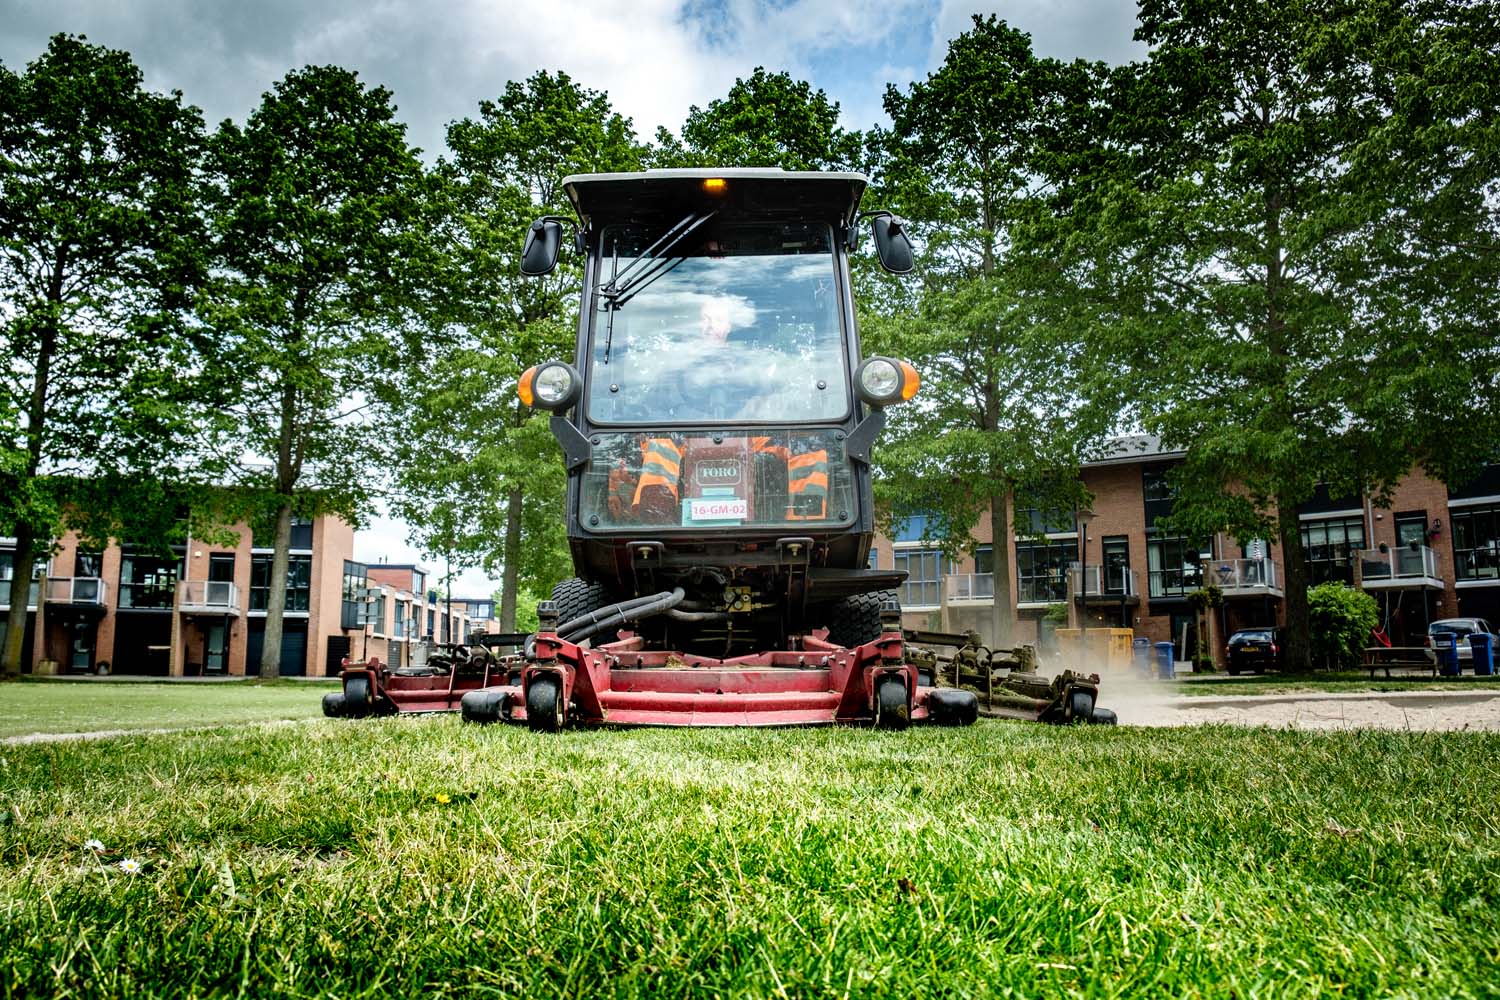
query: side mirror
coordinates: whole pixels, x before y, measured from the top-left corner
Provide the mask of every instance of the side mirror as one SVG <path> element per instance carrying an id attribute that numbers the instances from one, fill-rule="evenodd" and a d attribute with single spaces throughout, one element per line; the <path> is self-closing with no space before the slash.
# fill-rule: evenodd
<path id="1" fill-rule="evenodd" d="M 551 272 L 557 264 L 562 238 L 562 228 L 560 220 L 548 217 L 533 222 L 526 235 L 520 269 L 523 275 L 534 277 L 543 276 Z"/>
<path id="2" fill-rule="evenodd" d="M 874 218 L 872 228 L 880 261 L 884 269 L 894 274 L 905 274 L 913 269 L 913 250 L 909 237 L 906 232 L 906 221 L 886 212 Z"/>

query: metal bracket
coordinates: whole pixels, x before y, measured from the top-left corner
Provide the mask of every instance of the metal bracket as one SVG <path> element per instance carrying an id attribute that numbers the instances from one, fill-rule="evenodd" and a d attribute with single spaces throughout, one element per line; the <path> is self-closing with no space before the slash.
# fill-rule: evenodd
<path id="1" fill-rule="evenodd" d="M 870 452 L 874 439 L 885 426 L 885 410 L 872 408 L 865 418 L 849 433 L 844 443 L 846 456 L 867 466 L 871 464 Z"/>
<path id="2" fill-rule="evenodd" d="M 588 463 L 591 457 L 591 444 L 562 414 L 554 413 L 550 419 L 550 430 L 563 449 L 567 471 L 571 472 Z"/>

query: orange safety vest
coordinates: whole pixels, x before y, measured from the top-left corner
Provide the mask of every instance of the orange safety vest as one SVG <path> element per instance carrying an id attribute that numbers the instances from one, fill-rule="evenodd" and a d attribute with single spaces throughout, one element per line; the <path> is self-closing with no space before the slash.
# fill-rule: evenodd
<path id="1" fill-rule="evenodd" d="M 787 458 L 789 502 L 787 520 L 821 520 L 827 517 L 827 501 L 829 493 L 829 464 L 827 449 L 818 449 L 803 454 L 793 455 Z"/>

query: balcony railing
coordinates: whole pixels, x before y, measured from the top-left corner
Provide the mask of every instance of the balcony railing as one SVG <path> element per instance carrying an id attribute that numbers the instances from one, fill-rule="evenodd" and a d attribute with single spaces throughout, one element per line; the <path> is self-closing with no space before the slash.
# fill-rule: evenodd
<path id="1" fill-rule="evenodd" d="M 946 598 L 948 603 L 992 602 L 994 595 L 994 583 L 993 574 L 951 574 L 946 577 Z"/>
<path id="2" fill-rule="evenodd" d="M 1070 570 L 1070 581 L 1075 595 L 1091 599 L 1095 598 L 1115 600 L 1126 599 L 1138 596 L 1135 571 L 1125 566 L 1106 566 L 1096 564 Z"/>
<path id="3" fill-rule="evenodd" d="M 7 608 L 10 606 L 13 580 L 0 580 L 0 607 Z M 30 584 L 27 606 L 32 609 L 37 606 L 40 586 L 39 581 L 34 581 Z"/>
<path id="4" fill-rule="evenodd" d="M 98 577 L 49 577 L 46 582 L 46 599 L 49 604 L 102 605 L 106 603 L 107 593 L 107 583 Z"/>
<path id="5" fill-rule="evenodd" d="M 1441 585 L 1435 552 L 1427 546 L 1419 545 L 1412 547 L 1408 545 L 1382 551 L 1378 549 L 1362 550 L 1359 554 L 1362 584 L 1367 587 L 1418 586 L 1424 584 Z"/>
<path id="6" fill-rule="evenodd" d="M 1218 586 L 1226 596 L 1281 595 L 1282 591 L 1276 564 L 1271 559 L 1230 559 L 1205 561 L 1202 565 L 1202 579 L 1204 585 L 1212 584 Z"/>
<path id="7" fill-rule="evenodd" d="M 241 611 L 240 592 L 233 582 L 223 581 L 186 580 L 178 582 L 177 607 L 181 611 L 236 615 Z"/>

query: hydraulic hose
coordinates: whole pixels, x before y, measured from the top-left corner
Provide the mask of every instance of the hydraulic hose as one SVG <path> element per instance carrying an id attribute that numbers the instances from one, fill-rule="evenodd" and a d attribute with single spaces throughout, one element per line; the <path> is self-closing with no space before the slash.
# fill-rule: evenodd
<path id="1" fill-rule="evenodd" d="M 563 637 L 570 641 L 576 643 L 597 633 L 623 623 L 628 620 L 638 620 L 654 616 L 675 608 L 686 597 L 683 588 L 679 587 L 670 592 L 654 595 L 647 603 L 627 603 L 624 610 L 580 629 Z"/>
<path id="2" fill-rule="evenodd" d="M 559 636 L 570 639 L 573 631 L 581 627 L 602 621 L 617 614 L 625 613 L 636 608 L 669 596 L 671 592 L 665 592 L 634 598 L 586 613 L 557 626 L 556 631 Z"/>
<path id="3" fill-rule="evenodd" d="M 687 611 L 674 607 L 665 611 L 666 616 L 676 620 L 694 622 L 719 621 L 728 620 L 729 616 L 728 612 L 700 611 Z"/>

